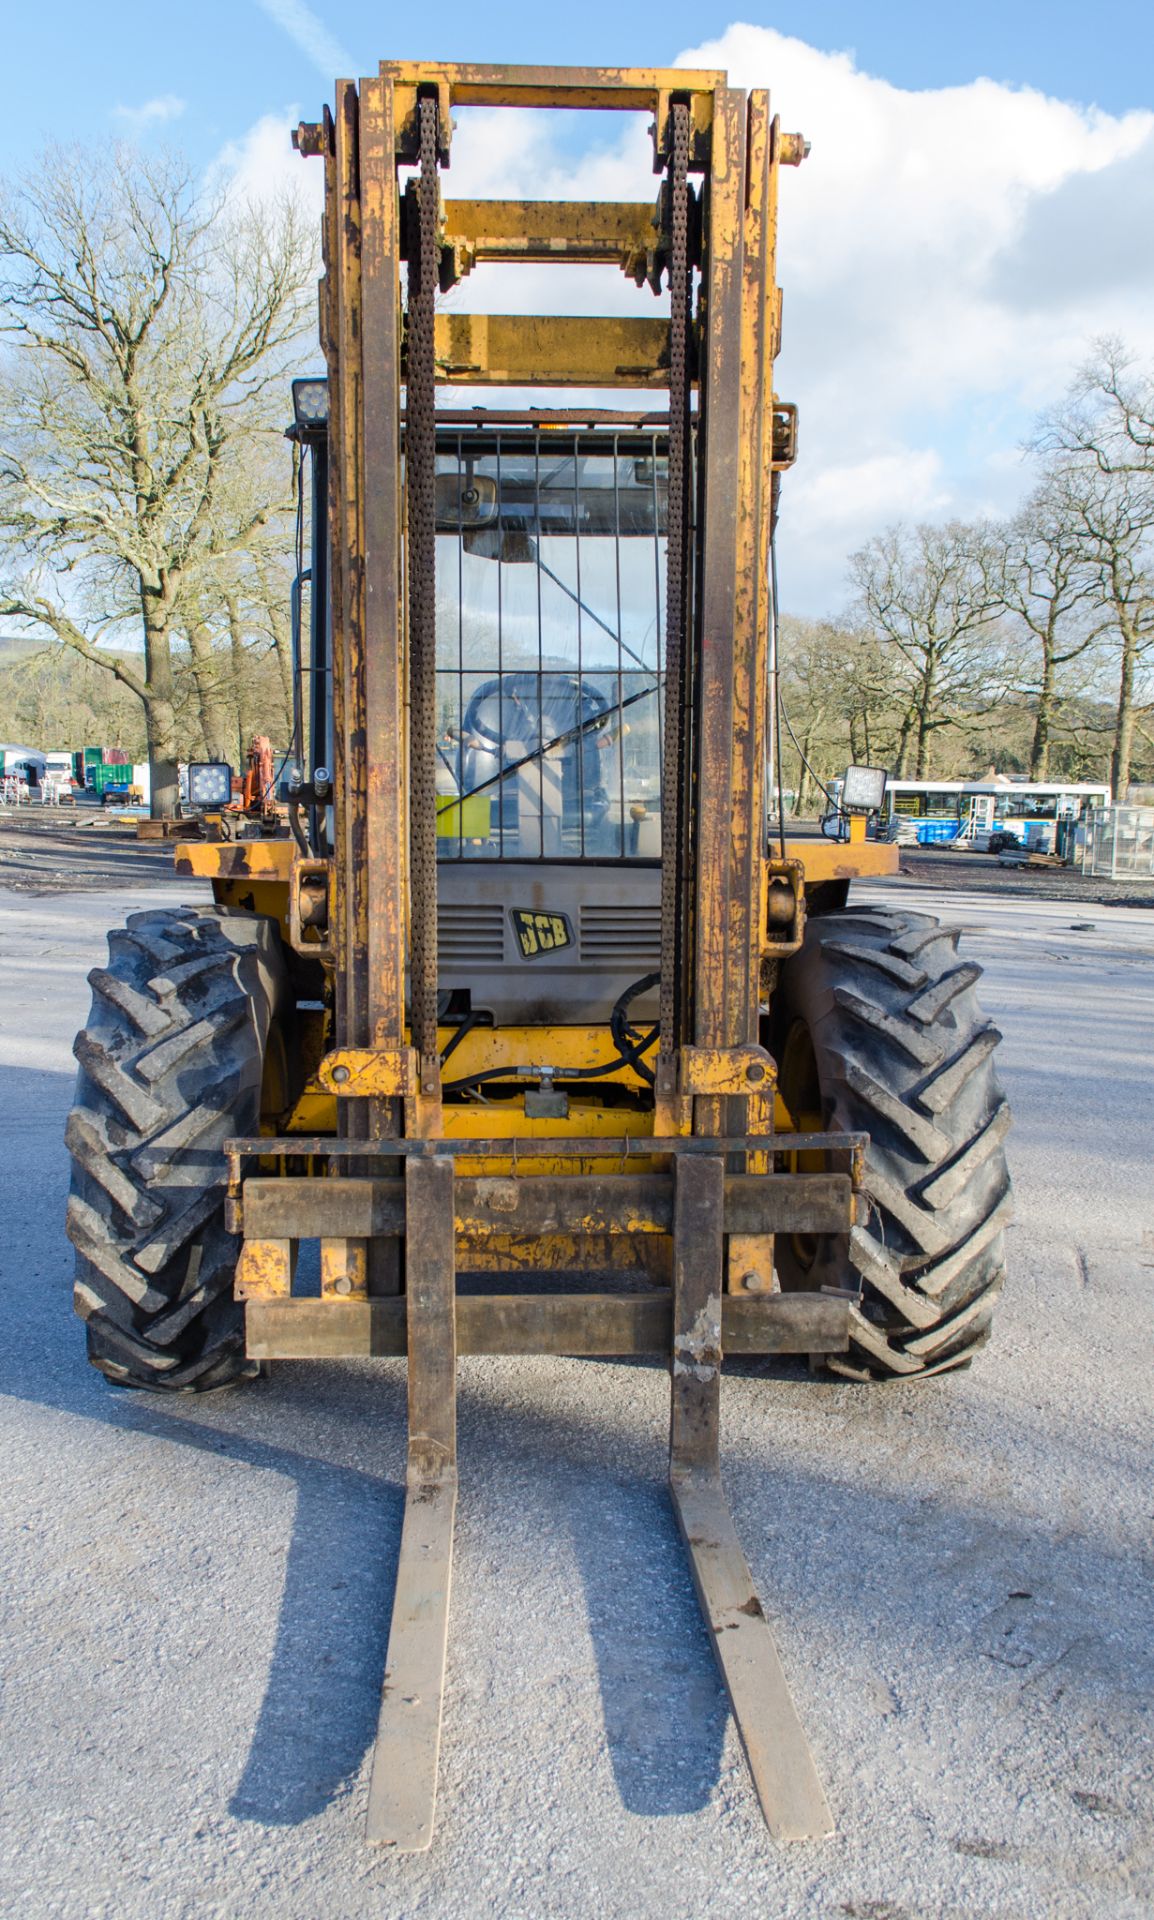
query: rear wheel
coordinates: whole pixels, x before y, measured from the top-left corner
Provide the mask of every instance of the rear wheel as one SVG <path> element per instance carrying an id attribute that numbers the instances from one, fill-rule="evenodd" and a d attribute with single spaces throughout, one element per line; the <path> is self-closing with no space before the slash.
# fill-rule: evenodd
<path id="1" fill-rule="evenodd" d="M 86 1323 L 90 1361 L 112 1381 L 132 1387 L 192 1392 L 218 1387 L 257 1372 L 244 1356 L 242 1312 L 231 1296 L 239 1242 L 224 1229 L 225 1138 L 259 1130 L 262 1086 L 275 1020 L 287 1004 L 287 978 L 275 922 L 221 908 L 141 912 L 109 935 L 109 965 L 88 975 L 94 993 L 89 1020 L 74 1044 L 80 1072 L 65 1135 L 73 1163 L 67 1230 L 77 1250 L 75 1307 Z"/>
<path id="2" fill-rule="evenodd" d="M 862 1380 L 927 1374 L 964 1365 L 988 1339 L 992 1312 L 1004 1280 L 1003 1228 L 1010 1215 L 1009 1179 L 1002 1147 L 1011 1116 L 994 1071 L 993 1054 L 1001 1036 L 983 1016 L 973 991 L 981 968 L 956 956 L 957 932 L 919 913 L 851 909 L 810 920 L 802 949 L 784 964 L 771 1013 L 782 1095 L 797 1125 L 870 1134 L 865 1183 L 871 1218 L 848 1235 L 782 1238 L 775 1252 L 783 1288 L 841 1287 L 862 1293 L 851 1313 L 852 1351 L 827 1361 L 833 1370 Z"/>

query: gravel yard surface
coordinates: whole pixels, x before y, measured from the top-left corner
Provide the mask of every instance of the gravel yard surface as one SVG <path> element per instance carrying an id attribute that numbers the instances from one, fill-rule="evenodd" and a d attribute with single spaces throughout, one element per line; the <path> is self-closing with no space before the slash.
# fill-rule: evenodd
<path id="1" fill-rule="evenodd" d="M 138 842 L 134 824 L 101 809 L 85 808 L 0 813 L 0 887 L 35 893 L 69 892 L 164 883 L 171 874 L 172 844 Z M 902 877 L 919 885 L 945 891 L 991 892 L 1010 900 L 1058 899 L 1085 905 L 1106 904 L 1139 907 L 1154 912 L 1154 882 L 1126 876 L 1113 881 L 1083 875 L 1073 870 L 1004 867 L 996 857 L 967 852 L 903 848 L 900 853 Z M 801 823 L 802 838 L 818 838 L 815 823 Z"/>
<path id="2" fill-rule="evenodd" d="M 768 1841 L 725 1710 L 663 1485 L 667 1382 L 657 1365 L 469 1358 L 460 1364 L 460 1499 L 438 1834 L 428 1856 L 384 1859 L 363 1849 L 361 1832 L 401 1515 L 405 1428 L 402 1361 L 282 1365 L 251 1388 L 174 1404 L 116 1392 L 85 1366 L 63 1224 L 72 1034 L 87 1009 L 86 970 L 103 959 L 103 929 L 136 907 L 191 897 L 173 885 L 0 897 L 0 1114 L 5 1172 L 0 1422 L 6 1485 L 0 1511 L 5 1731 L 0 1746 L 0 1914 L 34 1920 L 348 1920 L 421 1915 L 433 1920 L 704 1920 L 929 1920 L 1146 1919 L 1154 1908 L 1154 1621 L 1151 1334 L 1154 1330 L 1154 912 L 924 888 L 904 879 L 860 894 L 943 912 L 988 970 L 985 1003 L 1005 1034 L 1001 1067 L 1018 1118 L 1009 1146 L 1019 1194 L 1009 1283 L 992 1345 L 971 1372 L 878 1389 L 813 1381 L 797 1363 L 736 1362 L 723 1385 L 723 1457 L 730 1500 L 839 1824 L 834 1840 L 786 1849 Z"/>
<path id="3" fill-rule="evenodd" d="M 1010 900 L 1064 900 L 1076 905 L 1107 904 L 1143 908 L 1154 913 L 1154 880 L 1121 874 L 1115 879 L 1085 875 L 1072 868 L 1035 868 L 1004 864 L 996 857 L 969 851 L 917 850 L 903 848 L 900 855 L 902 876 L 923 886 L 949 891 L 991 892 Z"/>
<path id="4" fill-rule="evenodd" d="M 172 844 L 137 842 L 134 825 L 124 825 L 113 816 L 94 809 L 78 810 L 74 813 L 50 812 L 45 817 L 31 811 L 18 815 L 0 815 L 0 889 L 43 894 L 144 886 L 169 881 L 172 870 Z"/>

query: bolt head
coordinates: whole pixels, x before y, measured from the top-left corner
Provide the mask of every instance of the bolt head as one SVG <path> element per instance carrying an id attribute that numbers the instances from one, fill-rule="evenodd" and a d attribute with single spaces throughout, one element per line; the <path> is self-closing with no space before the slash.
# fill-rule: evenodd
<path id="1" fill-rule="evenodd" d="M 743 1289 L 749 1291 L 759 1291 L 762 1286 L 762 1277 L 756 1270 L 748 1270 L 741 1277 L 741 1284 Z"/>
<path id="2" fill-rule="evenodd" d="M 747 1081 L 751 1084 L 760 1084 L 765 1078 L 765 1066 L 758 1062 L 751 1062 L 747 1068 Z"/>
<path id="3" fill-rule="evenodd" d="M 335 1084 L 343 1084 L 347 1083 L 350 1077 L 350 1071 L 348 1067 L 344 1065 L 336 1065 L 332 1071 L 332 1079 Z"/>
<path id="4" fill-rule="evenodd" d="M 351 1293 L 352 1289 L 352 1282 L 347 1275 L 342 1275 L 337 1278 L 333 1284 L 335 1292 L 340 1295 L 347 1295 Z"/>

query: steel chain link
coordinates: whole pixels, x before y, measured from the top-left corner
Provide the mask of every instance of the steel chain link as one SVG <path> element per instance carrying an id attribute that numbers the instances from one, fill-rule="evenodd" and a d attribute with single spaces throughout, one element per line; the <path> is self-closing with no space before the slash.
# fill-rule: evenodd
<path id="1" fill-rule="evenodd" d="M 438 265 L 438 104 L 433 98 L 418 101 L 420 170 L 416 189 L 419 213 L 415 246 L 410 247 L 408 303 L 405 457 L 406 476 L 410 707 L 411 1033 L 424 1072 L 437 1055 L 436 789 L 435 466 L 436 459 L 434 326 Z"/>
<path id="2" fill-rule="evenodd" d="M 683 909 L 682 886 L 683 740 L 689 484 L 689 349 L 690 299 L 688 158 L 689 154 L 689 107 L 676 102 L 671 109 L 672 135 L 669 174 L 670 249 L 668 268 L 671 299 L 670 352 L 670 402 L 666 571 L 665 676 L 663 724 L 661 831 L 662 863 L 659 1015 L 661 1056 L 667 1082 L 673 1054 L 681 1039 L 679 1013 L 681 976 L 680 929 Z"/>

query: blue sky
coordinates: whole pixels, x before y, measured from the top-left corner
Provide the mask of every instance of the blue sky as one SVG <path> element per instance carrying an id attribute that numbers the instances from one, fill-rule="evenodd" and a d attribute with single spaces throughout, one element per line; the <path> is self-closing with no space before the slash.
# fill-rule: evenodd
<path id="1" fill-rule="evenodd" d="M 1134 0 L 1058 0 L 1057 4 L 1023 4 L 1021 0 L 970 0 L 970 4 L 847 4 L 842 0 L 783 0 L 775 6 L 695 4 L 674 0 L 649 8 L 586 0 L 579 6 L 480 6 L 447 0 L 423 10 L 429 27 L 417 27 L 422 10 L 398 9 L 391 28 L 388 9 L 362 0 L 316 0 L 311 10 L 332 43 L 365 72 L 383 57 L 515 60 L 567 63 L 660 64 L 737 22 L 770 27 L 826 51 L 853 50 L 861 67 L 907 89 L 953 86 L 984 76 L 1114 112 L 1150 104 L 1154 83 L 1154 8 Z M 174 95 L 187 102 L 180 136 L 194 153 L 236 137 L 258 116 L 298 102 L 312 114 L 325 91 L 322 69 L 277 21 L 307 11 L 298 1 L 198 0 L 197 6 L 157 6 L 154 0 L 112 0 L 97 10 L 86 0 L 60 0 L 38 7 L 24 3 L 5 10 L 6 99 L 0 130 L 0 164 L 7 168 L 50 135 L 96 140 L 108 133 L 110 109 Z"/>
<path id="2" fill-rule="evenodd" d="M 846 554 L 887 520 L 1010 510 L 1030 479 L 1019 449 L 1035 409 L 1056 397 L 1095 334 L 1121 332 L 1144 357 L 1154 355 L 1154 7 L 1125 0 L 1034 5 L 975 0 L 969 6 L 808 4 L 626 7 L 603 0 L 535 8 L 426 7 L 423 33 L 408 8 L 392 29 L 381 5 L 311 0 L 200 0 L 196 8 L 111 0 L 99 11 L 71 0 L 37 8 L 24 2 L 5 20 L 6 105 L 0 124 L 0 172 L 20 171 L 47 138 L 97 143 L 127 136 L 178 143 L 206 167 L 224 157 L 257 189 L 286 185 L 315 198 L 318 176 L 288 154 L 287 129 L 294 117 L 316 117 L 338 67 L 356 74 L 396 56 L 597 64 L 666 64 L 693 52 L 695 64 L 726 65 L 739 85 L 769 84 L 785 121 L 813 139 L 811 160 L 783 182 L 781 251 L 787 322 L 778 390 L 802 405 L 802 461 L 788 485 L 782 540 L 783 599 L 801 612 L 835 611 L 842 597 Z M 455 141 L 451 191 L 646 195 L 654 190 L 637 132 L 592 128 L 593 152 L 539 132 L 523 154 L 508 146 L 506 116 Z M 523 277 L 514 299 L 477 279 L 452 297 L 463 305 L 531 308 L 544 294 L 530 272 L 489 269 Z M 573 311 L 597 312 L 633 297 L 619 280 L 609 292 L 572 269 L 565 301 Z"/>

